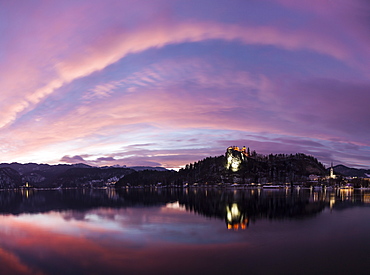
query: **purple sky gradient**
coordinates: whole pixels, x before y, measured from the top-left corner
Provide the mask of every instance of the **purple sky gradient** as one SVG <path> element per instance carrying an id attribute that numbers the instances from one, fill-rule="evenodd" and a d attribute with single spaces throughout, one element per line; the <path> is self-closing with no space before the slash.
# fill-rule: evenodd
<path id="1" fill-rule="evenodd" d="M 229 145 L 247 146 L 259 153 L 306 153 L 314 156 L 327 165 L 340 163 L 355 167 L 370 168 L 370 2 L 362 0 L 322 0 L 308 1 L 286 0 L 193 0 L 186 1 L 168 0 L 139 0 L 67 1 L 0 1 L 0 112 L 0 162 L 74 163 L 81 162 L 93 165 L 147 165 L 177 168 L 209 156 L 221 155 Z"/>

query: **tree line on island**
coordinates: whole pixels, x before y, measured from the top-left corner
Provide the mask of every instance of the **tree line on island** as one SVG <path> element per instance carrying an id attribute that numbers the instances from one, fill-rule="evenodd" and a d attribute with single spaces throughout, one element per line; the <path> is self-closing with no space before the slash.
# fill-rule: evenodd
<path id="1" fill-rule="evenodd" d="M 209 157 L 194 163 L 188 164 L 177 172 L 173 171 L 160 172 L 156 171 L 145 171 L 135 172 L 124 177 L 117 182 L 117 186 L 144 185 L 154 185 L 159 183 L 162 185 L 174 185 L 178 186 L 186 184 L 191 185 L 215 185 L 231 183 L 242 184 L 260 183 L 265 184 L 271 182 L 277 183 L 306 182 L 309 178 L 310 174 L 325 176 L 327 171 L 323 164 L 319 162 L 316 158 L 303 154 L 288 155 L 282 154 L 271 154 L 266 156 L 258 155 L 242 160 L 240 154 L 231 151 L 232 157 L 238 160 L 230 160 L 235 161 L 240 164 L 235 170 L 232 165 L 228 165 L 229 154 L 215 157 Z"/>

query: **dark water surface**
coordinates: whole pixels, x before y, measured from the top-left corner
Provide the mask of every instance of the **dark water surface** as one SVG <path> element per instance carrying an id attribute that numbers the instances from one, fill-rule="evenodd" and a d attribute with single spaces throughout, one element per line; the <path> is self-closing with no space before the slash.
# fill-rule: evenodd
<path id="1" fill-rule="evenodd" d="M 140 190 L 48 190 L 0 191 L 0 274 L 370 274 L 370 190 L 265 190 L 164 189 L 148 191 Z"/>

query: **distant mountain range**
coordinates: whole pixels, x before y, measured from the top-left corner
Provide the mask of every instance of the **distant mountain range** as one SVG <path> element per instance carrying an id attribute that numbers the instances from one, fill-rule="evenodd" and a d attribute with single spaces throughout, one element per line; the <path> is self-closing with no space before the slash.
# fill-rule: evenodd
<path id="1" fill-rule="evenodd" d="M 169 170 L 163 167 L 157 167 L 141 166 L 129 166 L 131 167 L 127 167 L 136 171 L 142 171 L 146 170 L 159 171 L 167 171 Z"/>
<path id="2" fill-rule="evenodd" d="M 113 184 L 121 178 L 136 171 L 151 170 L 162 171 L 166 171 L 167 169 L 160 167 L 148 167 L 144 166 L 128 167 L 93 167 L 82 163 L 69 165 L 70 164 L 60 164 L 56 165 L 29 163 L 25 164 L 15 163 L 0 163 L 0 188 L 15 188 L 27 185 L 28 186 L 41 188 L 76 187 L 90 186 L 91 187 L 100 187 L 109 184 Z"/>
<path id="3" fill-rule="evenodd" d="M 370 178 L 370 169 L 360 169 L 352 168 L 342 165 L 337 165 L 333 167 L 335 173 L 343 176 L 350 177 L 357 177 L 366 178 Z"/>
<path id="4" fill-rule="evenodd" d="M 97 168 L 82 164 L 76 164 L 70 165 L 64 164 L 54 165 L 30 163 L 26 164 L 14 163 L 2 163 L 0 166 L 0 188 L 13 188 L 23 186 L 25 185 L 38 188 L 49 187 L 55 188 L 60 187 L 95 186 L 102 186 L 107 182 L 120 180 L 119 179 L 123 176 L 135 171 L 128 168 Z"/>

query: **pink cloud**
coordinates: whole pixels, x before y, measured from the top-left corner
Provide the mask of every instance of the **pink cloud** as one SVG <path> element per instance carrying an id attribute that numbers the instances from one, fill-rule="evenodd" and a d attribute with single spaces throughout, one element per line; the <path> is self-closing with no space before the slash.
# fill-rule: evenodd
<path id="1" fill-rule="evenodd" d="M 182 23 L 170 25 L 155 25 L 130 32 L 124 31 L 118 31 L 112 34 L 108 34 L 103 41 L 98 44 L 93 45 L 89 45 L 88 51 L 76 52 L 67 59 L 60 62 L 57 66 L 62 79 L 68 81 L 91 74 L 104 68 L 131 53 L 137 53 L 155 47 L 162 47 L 166 45 L 187 42 L 197 42 L 210 39 L 219 39 L 231 41 L 238 40 L 247 44 L 273 45 L 279 47 L 291 50 L 311 50 L 331 56 L 344 61 L 350 61 L 352 55 L 351 50 L 326 35 L 301 31 L 289 32 L 272 27 L 243 27 L 236 25 L 230 25 L 215 23 Z"/>
<path id="2" fill-rule="evenodd" d="M 280 0 L 272 0 L 289 8 L 301 11 L 310 12 L 317 15 L 310 24 L 310 27 L 315 29 L 317 32 L 326 33 L 326 35 L 334 35 L 339 38 L 345 34 L 347 38 L 341 39 L 343 44 L 346 44 L 351 47 L 353 51 L 359 51 L 367 56 L 370 54 L 370 50 L 367 46 L 370 42 L 370 38 L 368 34 L 369 30 L 369 20 L 368 15 L 370 11 L 370 4 L 368 1 L 358 0 L 326 1 L 315 0 L 307 2 L 308 1 Z M 362 54 L 359 54 L 356 59 L 356 63 L 361 65 L 366 74 L 366 70 L 367 62 L 362 59 Z"/>

